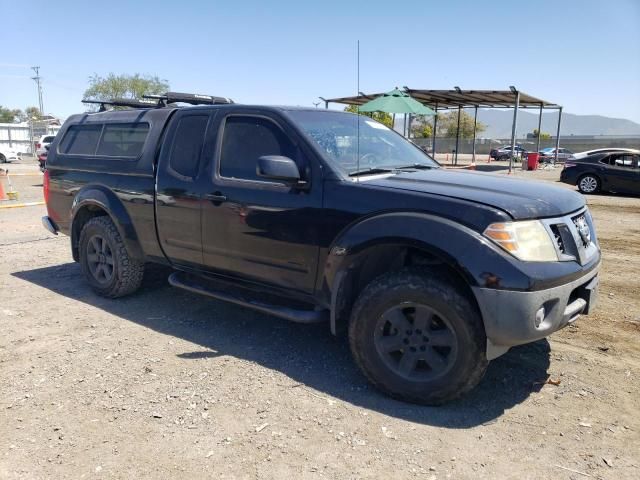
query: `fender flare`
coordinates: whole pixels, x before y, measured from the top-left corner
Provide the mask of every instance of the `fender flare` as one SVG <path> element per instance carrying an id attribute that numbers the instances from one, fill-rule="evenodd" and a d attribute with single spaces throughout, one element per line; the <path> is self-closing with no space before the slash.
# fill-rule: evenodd
<path id="1" fill-rule="evenodd" d="M 71 222 L 70 233 L 73 249 L 77 248 L 77 242 L 80 232 L 76 230 L 76 220 L 79 213 L 83 211 L 88 207 L 97 207 L 106 212 L 114 223 L 124 242 L 130 257 L 143 261 L 145 257 L 132 221 L 126 209 L 121 201 L 113 191 L 106 187 L 101 185 L 89 185 L 81 189 L 74 198 L 71 209 Z"/>
<path id="2" fill-rule="evenodd" d="M 350 273 L 372 247 L 387 245 L 414 247 L 428 253 L 456 271 L 463 280 L 471 287 L 505 288 L 502 284 L 503 279 L 508 279 L 508 289 L 527 289 L 529 285 L 529 278 L 515 266 L 515 261 L 475 230 L 446 218 L 418 212 L 390 212 L 365 218 L 346 228 L 332 243 L 324 267 L 322 285 L 322 294 L 331 304 L 331 329 L 335 334 L 341 310 L 348 301 L 343 297 L 352 295 L 349 283 Z"/>

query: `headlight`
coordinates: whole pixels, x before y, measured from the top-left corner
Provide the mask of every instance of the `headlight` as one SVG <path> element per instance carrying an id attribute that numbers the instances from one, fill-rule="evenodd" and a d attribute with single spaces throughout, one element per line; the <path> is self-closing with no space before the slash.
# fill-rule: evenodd
<path id="1" fill-rule="evenodd" d="M 485 236 L 520 260 L 527 261 L 558 261 L 558 257 L 552 239 L 541 222 L 534 220 L 532 221 L 524 221 L 500 223 L 495 223 L 488 226 L 484 232 Z"/>

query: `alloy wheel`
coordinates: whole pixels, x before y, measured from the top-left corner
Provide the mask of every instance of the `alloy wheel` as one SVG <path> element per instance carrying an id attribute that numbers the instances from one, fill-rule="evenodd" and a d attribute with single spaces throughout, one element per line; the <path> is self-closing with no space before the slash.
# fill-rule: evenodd
<path id="1" fill-rule="evenodd" d="M 394 306 L 383 313 L 377 322 L 374 339 L 375 348 L 387 367 L 400 377 L 414 381 L 422 381 L 431 380 L 444 374 L 452 367 L 457 356 L 457 336 L 446 318 L 429 306 L 410 302 L 407 302 Z"/>

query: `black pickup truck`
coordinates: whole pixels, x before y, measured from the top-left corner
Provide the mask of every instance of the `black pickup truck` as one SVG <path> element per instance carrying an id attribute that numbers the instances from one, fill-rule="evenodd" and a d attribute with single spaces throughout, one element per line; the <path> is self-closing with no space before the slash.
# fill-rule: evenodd
<path id="1" fill-rule="evenodd" d="M 169 284 L 297 322 L 326 322 L 334 334 L 347 334 L 355 360 L 372 384 L 396 398 L 426 404 L 439 404 L 462 395 L 479 383 L 489 362 L 514 346 L 544 338 L 595 308 L 600 252 L 591 216 L 581 195 L 557 186 L 474 172 L 446 170 L 403 137 L 369 118 L 330 110 L 242 105 L 215 101 L 211 105 L 177 106 L 173 104 L 79 114 L 68 118 L 50 148 L 43 187 L 49 215 L 42 220 L 48 231 L 70 235 L 72 253 L 92 288 L 100 295 L 114 298 L 133 293 L 141 283 L 146 262 L 154 262 L 174 267 Z"/>

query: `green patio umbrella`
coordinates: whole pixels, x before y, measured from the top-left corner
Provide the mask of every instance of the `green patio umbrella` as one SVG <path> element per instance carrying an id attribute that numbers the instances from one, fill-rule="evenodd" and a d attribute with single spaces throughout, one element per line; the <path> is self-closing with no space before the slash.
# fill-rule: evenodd
<path id="1" fill-rule="evenodd" d="M 405 92 L 395 89 L 394 90 L 372 100 L 359 107 L 359 112 L 372 112 L 379 111 L 389 113 L 400 113 L 416 115 L 436 115 L 435 111 L 417 101 Z"/>

